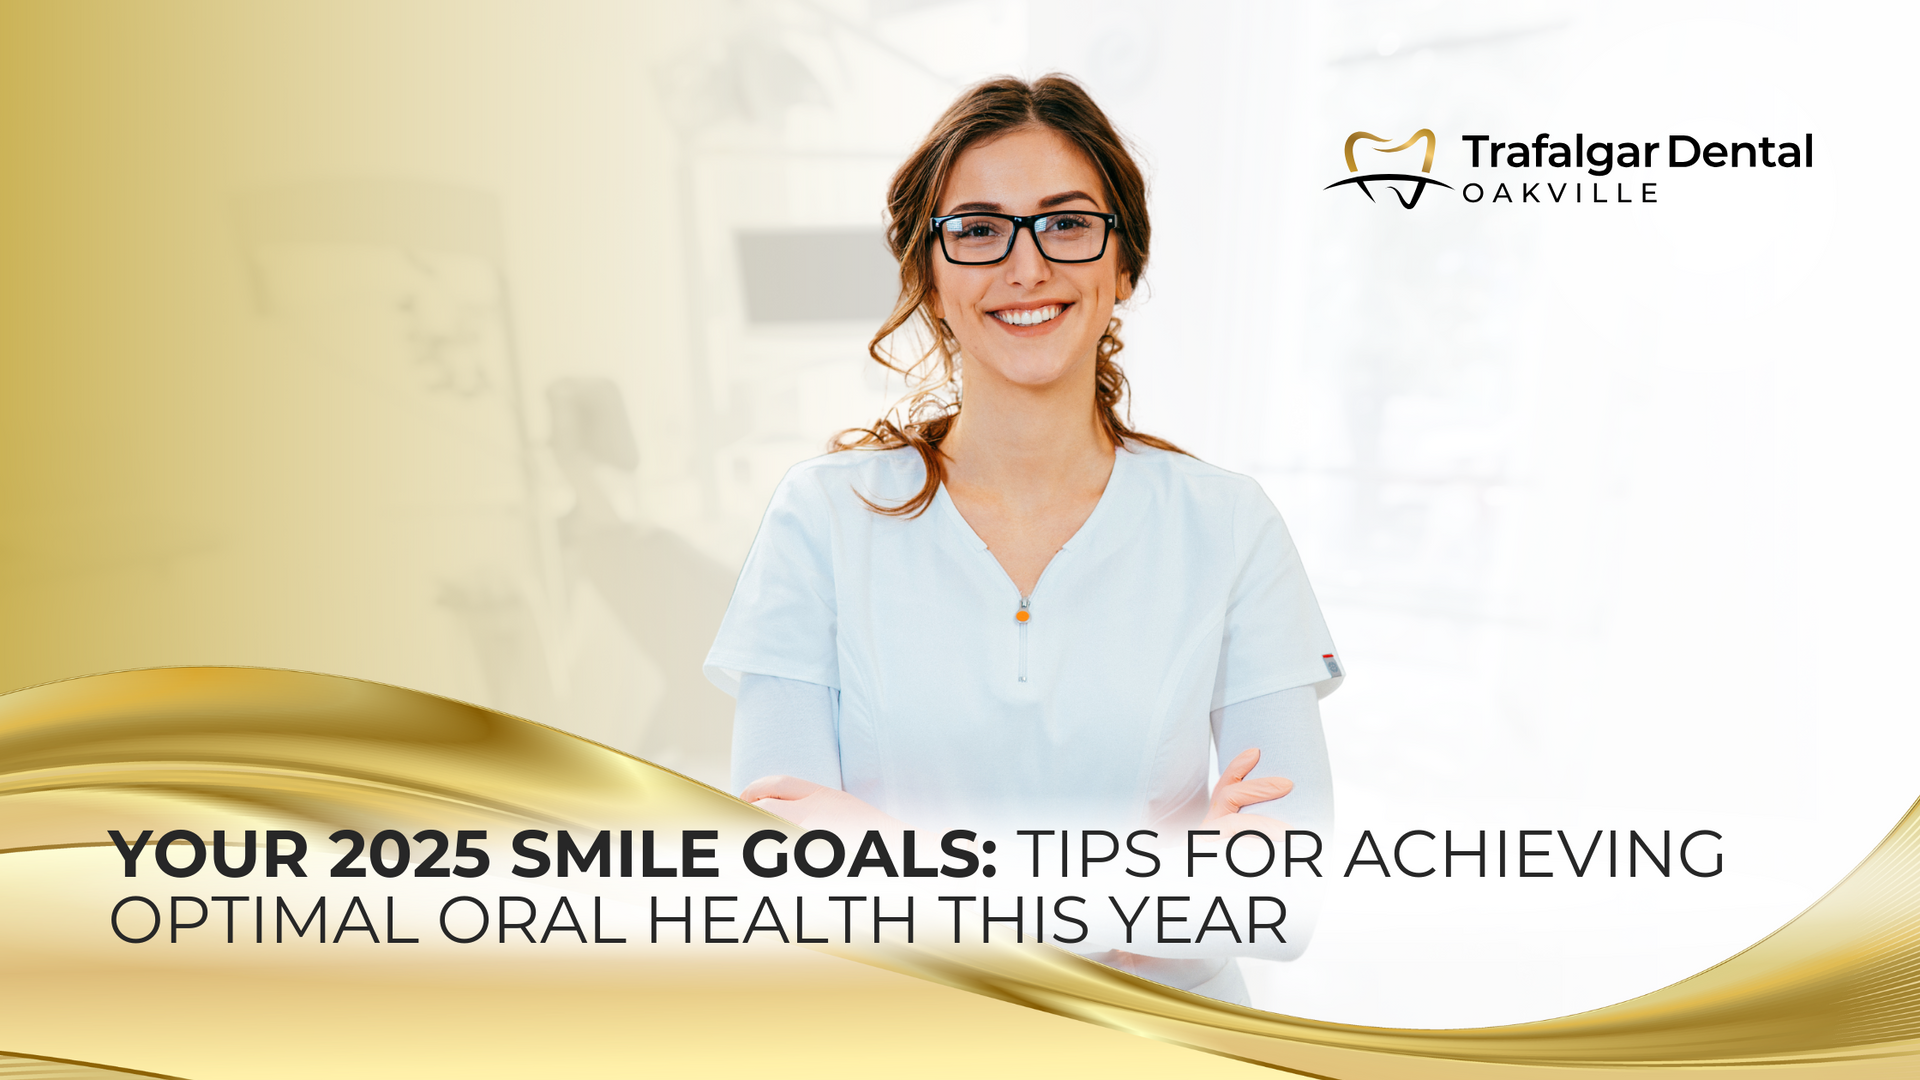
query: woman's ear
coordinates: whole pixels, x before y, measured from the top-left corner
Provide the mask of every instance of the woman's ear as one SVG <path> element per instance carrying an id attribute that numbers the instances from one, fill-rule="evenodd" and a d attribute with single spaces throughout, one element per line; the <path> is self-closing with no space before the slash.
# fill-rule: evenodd
<path id="1" fill-rule="evenodd" d="M 1118 282 L 1116 292 L 1116 303 L 1127 301 L 1134 292 L 1134 280 L 1131 274 L 1121 271 L 1118 275 Z"/>
<path id="2" fill-rule="evenodd" d="M 929 289 L 921 308 L 922 315 L 931 317 L 934 331 L 937 337 L 952 338 L 952 331 L 947 319 L 943 301 L 937 291 Z"/>

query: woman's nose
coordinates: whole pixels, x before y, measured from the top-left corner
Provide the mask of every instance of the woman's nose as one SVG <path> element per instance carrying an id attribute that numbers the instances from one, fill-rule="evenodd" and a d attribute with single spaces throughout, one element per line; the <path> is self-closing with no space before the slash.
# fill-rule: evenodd
<path id="1" fill-rule="evenodd" d="M 1037 241 L 1031 229 L 1021 229 L 1016 235 L 1013 246 L 1005 265 L 1006 282 L 1010 285 L 1029 287 L 1042 283 L 1050 277 L 1050 264 L 1040 252 Z"/>

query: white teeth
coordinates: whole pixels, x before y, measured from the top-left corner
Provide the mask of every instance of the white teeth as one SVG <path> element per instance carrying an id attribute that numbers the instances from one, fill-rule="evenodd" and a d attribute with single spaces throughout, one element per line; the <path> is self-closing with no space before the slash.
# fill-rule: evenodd
<path id="1" fill-rule="evenodd" d="M 1046 322 L 1058 316 L 1064 308 L 1057 304 L 1029 310 L 1005 310 L 993 312 L 994 317 L 1007 324 L 1018 326 L 1030 326 Z"/>

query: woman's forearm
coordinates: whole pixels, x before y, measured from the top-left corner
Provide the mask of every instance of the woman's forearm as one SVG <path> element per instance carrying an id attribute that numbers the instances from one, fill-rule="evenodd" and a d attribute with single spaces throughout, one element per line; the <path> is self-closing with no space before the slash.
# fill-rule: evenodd
<path id="1" fill-rule="evenodd" d="M 1281 776 L 1294 782 L 1291 791 L 1279 799 L 1245 805 L 1241 811 L 1284 822 L 1288 830 L 1312 831 L 1320 838 L 1320 851 L 1332 842 L 1334 803 L 1330 767 L 1314 687 L 1302 686 L 1237 703 L 1212 713 L 1215 739 L 1223 765 L 1248 748 L 1259 748 L 1260 758 L 1250 778 Z M 1311 940 L 1317 924 L 1324 879 L 1291 875 L 1276 884 L 1287 901 L 1284 942 L 1261 942 L 1249 952 L 1264 959 L 1289 960 L 1297 958 Z M 1285 839 L 1291 853 L 1293 836 Z M 1298 838 L 1303 845 L 1312 843 L 1308 838 Z"/>
<path id="2" fill-rule="evenodd" d="M 1293 790 L 1281 799 L 1245 806 L 1242 811 L 1280 819 L 1295 829 L 1313 830 L 1329 840 L 1335 814 L 1331 773 L 1315 689 L 1309 685 L 1265 695 L 1215 710 L 1211 716 L 1219 760 L 1223 765 L 1248 748 L 1259 748 L 1261 758 L 1247 778 L 1281 776 L 1293 781 Z"/>
<path id="3" fill-rule="evenodd" d="M 825 685 L 747 672 L 742 676 L 735 710 L 731 757 L 731 790 L 737 794 L 755 779 L 771 775 L 788 775 L 837 789 L 843 788 L 837 727 L 837 691 Z"/>

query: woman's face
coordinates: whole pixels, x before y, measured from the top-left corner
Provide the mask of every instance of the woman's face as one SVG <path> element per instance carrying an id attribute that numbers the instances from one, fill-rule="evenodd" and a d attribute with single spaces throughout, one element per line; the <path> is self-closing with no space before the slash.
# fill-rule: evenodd
<path id="1" fill-rule="evenodd" d="M 1031 388 L 1047 387 L 1093 366 L 1098 342 L 1108 325 L 1115 304 L 1131 295 L 1132 283 L 1120 270 L 1119 239 L 1110 236 L 1104 256 L 1092 263 L 1052 263 L 1041 255 L 1031 231 L 1022 229 L 1007 259 L 989 266 L 949 263 L 935 240 L 932 255 L 934 294 L 932 305 L 960 343 L 968 382 L 976 387 L 983 378 Z M 1036 126 L 1018 129 L 968 147 L 957 159 L 938 204 L 937 214 L 984 211 L 1024 216 L 1075 209 L 1108 212 L 1101 175 L 1082 151 L 1054 129 Z"/>

